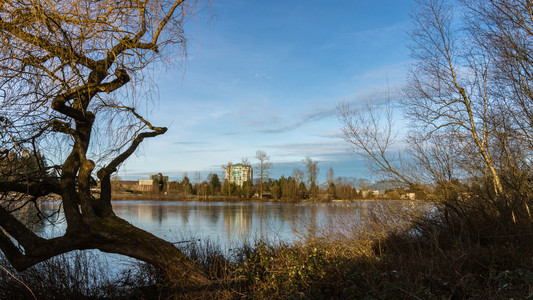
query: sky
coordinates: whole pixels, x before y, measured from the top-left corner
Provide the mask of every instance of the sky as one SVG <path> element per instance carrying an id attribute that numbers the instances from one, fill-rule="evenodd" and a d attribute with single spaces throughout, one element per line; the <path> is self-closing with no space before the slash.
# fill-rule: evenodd
<path id="1" fill-rule="evenodd" d="M 185 172 L 193 181 L 195 172 L 200 172 L 202 181 L 210 172 L 223 175 L 222 164 L 238 163 L 246 157 L 254 166 L 256 150 L 266 151 L 273 164 L 272 177 L 290 176 L 295 168 L 304 169 L 303 161 L 306 156 L 318 161 L 320 182 L 325 181 L 327 170 L 332 167 L 337 177 L 373 178 L 363 157 L 350 153 L 350 146 L 342 139 L 341 126 L 336 115 L 336 106 L 342 102 L 359 102 L 384 98 L 389 90 L 395 93 L 404 84 L 406 71 L 410 62 L 407 32 L 411 23 L 409 16 L 413 5 L 413 0 L 340 0 L 326 1 L 294 0 L 257 1 L 245 0 L 216 0 L 211 2 L 209 9 L 202 9 L 185 27 L 185 33 L 189 37 L 187 57 L 181 68 L 162 68 L 155 73 L 159 99 L 149 111 L 148 117 L 154 125 L 169 127 L 167 133 L 144 142 L 141 148 L 119 170 L 119 176 L 124 179 L 135 180 L 159 172 L 169 176 L 171 180 L 180 180 Z"/>

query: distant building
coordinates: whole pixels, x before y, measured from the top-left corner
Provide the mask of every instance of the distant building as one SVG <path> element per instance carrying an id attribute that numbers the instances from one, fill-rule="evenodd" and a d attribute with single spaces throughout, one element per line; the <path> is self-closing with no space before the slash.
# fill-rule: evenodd
<path id="1" fill-rule="evenodd" d="M 408 200 L 415 200 L 416 196 L 416 194 L 411 192 L 412 193 L 407 193 L 403 195 L 402 195 L 401 199 Z"/>
<path id="2" fill-rule="evenodd" d="M 138 190 L 143 191 L 151 191 L 153 186 L 153 180 L 149 179 L 139 179 L 138 182 Z"/>
<path id="3" fill-rule="evenodd" d="M 169 176 L 164 176 L 161 174 L 156 174 L 152 175 L 149 175 L 149 180 L 161 180 L 165 182 L 168 182 L 169 178 Z"/>
<path id="4" fill-rule="evenodd" d="M 157 189 L 160 191 L 164 191 L 167 184 L 168 184 L 169 176 L 164 176 L 161 174 L 156 174 L 154 175 L 149 175 L 149 179 L 139 179 L 138 182 L 138 190 L 141 191 L 154 191 L 152 190 Z"/>
<path id="5" fill-rule="evenodd" d="M 243 183 L 247 181 L 253 182 L 253 168 L 249 165 L 245 165 L 238 163 L 225 168 L 225 180 L 235 184 L 241 187 L 245 184 Z"/>
<path id="6" fill-rule="evenodd" d="M 380 195 L 380 191 L 378 190 L 363 190 L 362 189 L 361 194 L 363 198 L 374 197 L 378 197 Z"/>

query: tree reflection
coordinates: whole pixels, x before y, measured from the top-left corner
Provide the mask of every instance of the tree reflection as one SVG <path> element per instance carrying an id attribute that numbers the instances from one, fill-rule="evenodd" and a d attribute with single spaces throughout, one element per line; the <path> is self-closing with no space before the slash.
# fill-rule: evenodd
<path id="1" fill-rule="evenodd" d="M 257 238 L 273 240 L 280 239 L 287 242 L 291 242 L 303 237 L 305 234 L 318 232 L 325 228 L 332 228 L 340 226 L 347 220 L 361 225 L 372 220 L 362 218 L 361 216 L 381 211 L 386 204 L 374 202 L 320 203 L 307 202 L 301 203 L 269 202 L 240 202 L 236 203 L 224 202 L 214 202 L 176 201 L 170 202 L 142 201 L 113 202 L 114 209 L 119 216 L 138 226 L 163 238 L 167 238 L 168 232 L 178 231 L 179 235 L 185 239 L 201 237 L 219 241 L 228 246 L 246 240 L 253 240 Z M 34 229 L 43 234 L 49 234 L 53 227 L 47 220 L 30 219 L 34 224 Z M 42 211 L 51 212 L 57 209 L 57 203 L 53 204 L 42 205 Z M 397 202 L 393 204 L 409 210 L 409 202 Z M 28 212 L 28 216 L 35 215 Z"/>

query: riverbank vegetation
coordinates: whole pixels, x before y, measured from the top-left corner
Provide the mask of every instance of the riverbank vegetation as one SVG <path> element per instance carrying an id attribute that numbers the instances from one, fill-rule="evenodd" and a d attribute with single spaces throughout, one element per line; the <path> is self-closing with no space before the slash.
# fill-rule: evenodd
<path id="1" fill-rule="evenodd" d="M 292 176 L 287 177 L 283 176 L 277 179 L 268 177 L 264 182 L 253 185 L 249 182 L 245 182 L 242 187 L 232 183 L 221 184 L 217 174 L 210 174 L 207 181 L 192 183 L 186 174 L 181 180 L 166 182 L 163 190 L 153 185 L 150 190 L 139 191 L 137 181 L 126 181 L 116 180 L 112 181 L 112 200 L 186 200 L 209 201 L 320 201 L 347 200 L 396 200 L 424 200 L 426 195 L 423 189 L 417 186 L 410 188 L 395 188 L 384 182 L 371 183 L 365 180 L 358 180 L 354 178 L 332 178 L 322 185 L 312 184 L 306 184 L 298 175 L 301 170 L 296 169 Z M 332 168 L 328 172 L 333 173 Z"/>
<path id="2" fill-rule="evenodd" d="M 410 209 L 401 206 L 384 203 L 361 213 L 360 219 L 339 219 L 335 224 L 302 232 L 300 241 L 292 244 L 259 240 L 256 244 L 244 243 L 236 249 L 226 250 L 209 240 L 178 244 L 179 249 L 199 265 L 211 280 L 210 284 L 193 288 L 182 286 L 180 273 L 174 269 L 157 269 L 147 264 L 135 263 L 116 275 L 96 254 L 89 252 L 77 252 L 54 258 L 20 273 L 12 269 L 0 270 L 0 298 L 33 299 L 32 293 L 39 299 L 79 298 L 138 299 L 244 299 L 305 299 L 309 298 L 328 299 L 402 299 L 529 298 L 533 296 L 533 240 L 530 233 L 532 229 L 531 223 L 514 223 L 492 214 L 490 219 L 480 206 L 469 206 L 459 215 L 440 205 L 436 211 L 414 207 Z"/>

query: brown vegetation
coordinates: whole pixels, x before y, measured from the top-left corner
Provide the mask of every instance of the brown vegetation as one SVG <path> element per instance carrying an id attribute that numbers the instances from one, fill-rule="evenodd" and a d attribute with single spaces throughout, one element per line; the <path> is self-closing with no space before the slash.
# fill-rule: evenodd
<path id="1" fill-rule="evenodd" d="M 228 251 L 209 241 L 178 244 L 182 252 L 203 268 L 211 283 L 191 288 L 181 286 L 181 272 L 173 269 L 158 269 L 141 264 L 117 277 L 107 275 L 105 266 L 93 264 L 97 261 L 86 252 L 78 252 L 73 256 L 53 259 L 21 273 L 10 270 L 35 293 L 38 298 L 85 297 L 143 299 L 240 299 L 245 298 L 264 299 L 311 298 L 344 299 L 351 298 L 391 299 L 480 298 L 525 298 L 533 296 L 532 247 L 531 223 L 503 227 L 501 219 L 486 220 L 477 206 L 467 209 L 460 215 L 456 215 L 446 207 L 419 206 L 407 207 L 396 202 L 375 202 L 371 209 L 363 209 L 357 218 L 340 217 L 335 222 L 319 228 L 309 228 L 309 232 L 302 232 L 302 241 L 292 244 L 262 242 L 252 245 L 245 244 L 239 248 Z M 23 297 L 32 298 L 27 288 L 5 273 L 0 272 L 1 298 Z M 479 230 L 472 231 L 472 224 Z"/>

